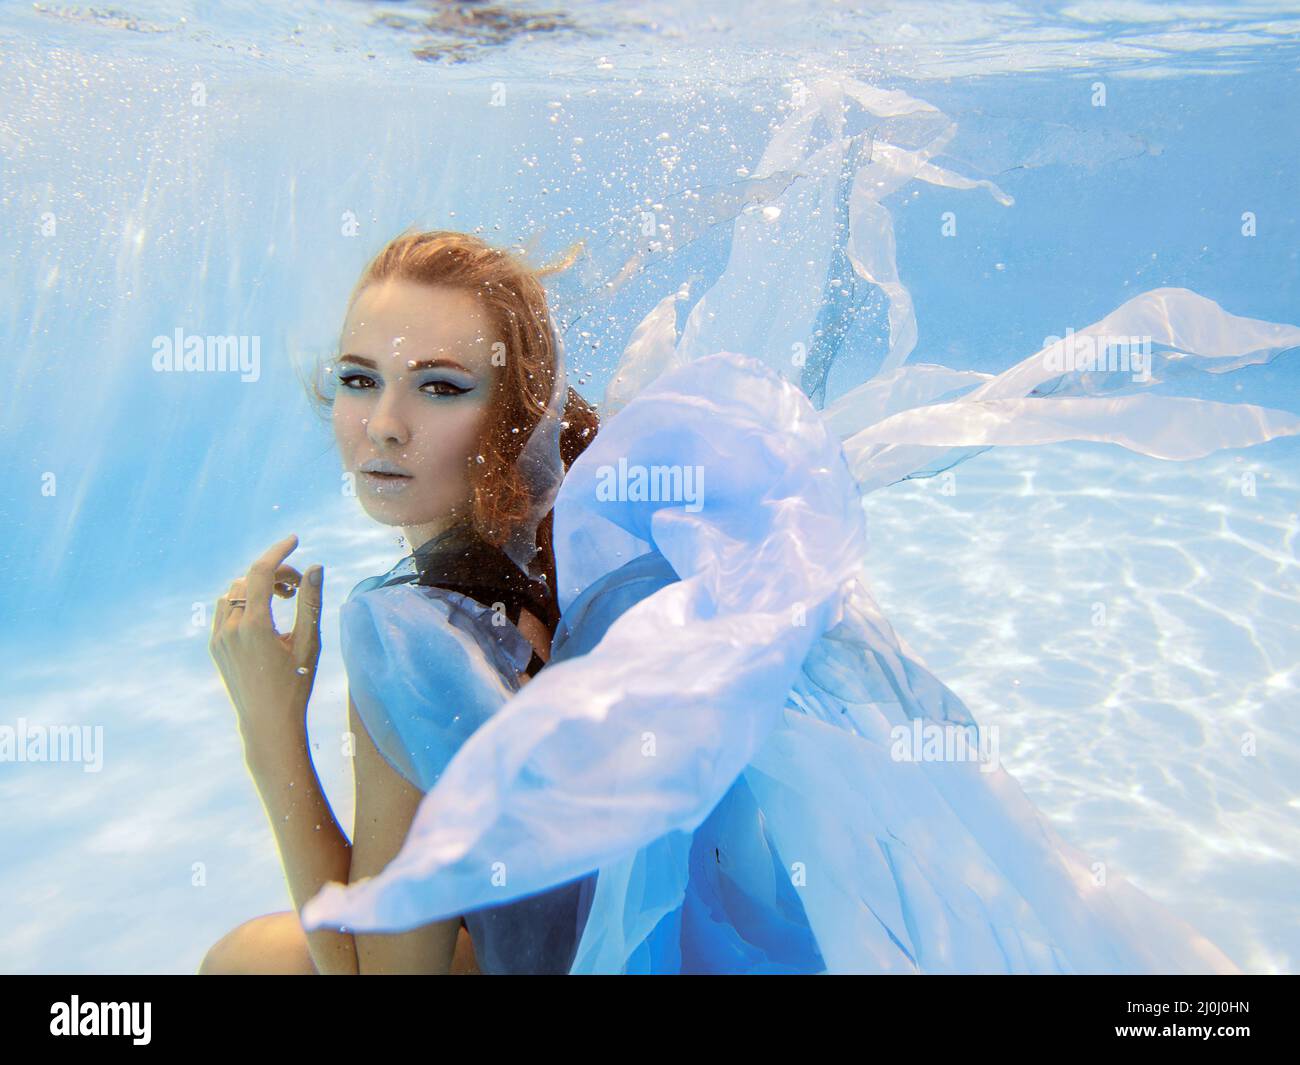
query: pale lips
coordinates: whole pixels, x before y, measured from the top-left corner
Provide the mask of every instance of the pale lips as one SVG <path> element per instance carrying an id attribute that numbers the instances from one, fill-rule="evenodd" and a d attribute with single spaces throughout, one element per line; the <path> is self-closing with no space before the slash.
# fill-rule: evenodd
<path id="1" fill-rule="evenodd" d="M 372 470 L 367 470 L 363 468 L 360 472 L 362 482 L 372 490 L 377 492 L 390 493 L 405 490 L 414 480 L 412 475 Z"/>

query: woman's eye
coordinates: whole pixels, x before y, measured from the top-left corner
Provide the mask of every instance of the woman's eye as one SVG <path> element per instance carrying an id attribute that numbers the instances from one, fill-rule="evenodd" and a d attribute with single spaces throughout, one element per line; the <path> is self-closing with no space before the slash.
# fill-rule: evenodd
<path id="1" fill-rule="evenodd" d="M 358 373 L 350 373 L 348 374 L 340 375 L 338 379 L 341 384 L 348 388 L 355 389 L 359 389 L 373 385 L 373 380 L 366 375 Z M 357 384 L 353 382 L 364 382 L 364 384 Z"/>
<path id="2" fill-rule="evenodd" d="M 471 390 L 468 388 L 464 388 L 447 381 L 428 382 L 421 387 L 424 389 L 434 389 L 430 394 L 448 396 L 461 395 Z"/>

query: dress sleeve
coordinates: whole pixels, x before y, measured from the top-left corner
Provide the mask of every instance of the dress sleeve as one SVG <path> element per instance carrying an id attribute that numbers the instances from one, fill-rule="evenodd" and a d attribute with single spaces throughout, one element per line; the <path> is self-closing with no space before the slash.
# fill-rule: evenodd
<path id="1" fill-rule="evenodd" d="M 517 631 L 493 633 L 478 604 L 459 595 L 403 584 L 370 589 L 350 597 L 340 610 L 341 646 L 351 696 L 364 726 L 381 754 L 407 780 L 427 793 L 461 745 L 518 689 L 515 671 L 523 668 L 531 648 Z"/>

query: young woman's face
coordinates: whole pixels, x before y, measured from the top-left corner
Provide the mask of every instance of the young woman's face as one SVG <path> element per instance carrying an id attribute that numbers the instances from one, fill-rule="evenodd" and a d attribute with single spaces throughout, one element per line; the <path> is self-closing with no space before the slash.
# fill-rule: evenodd
<path id="1" fill-rule="evenodd" d="M 402 281 L 386 281 L 367 286 L 357 298 L 343 326 L 333 414 L 334 432 L 345 470 L 354 475 L 359 498 L 368 514 L 383 524 L 401 526 L 412 549 L 468 513 L 470 493 L 468 464 L 477 447 L 492 388 L 494 330 L 489 316 L 474 294 L 453 288 Z"/>

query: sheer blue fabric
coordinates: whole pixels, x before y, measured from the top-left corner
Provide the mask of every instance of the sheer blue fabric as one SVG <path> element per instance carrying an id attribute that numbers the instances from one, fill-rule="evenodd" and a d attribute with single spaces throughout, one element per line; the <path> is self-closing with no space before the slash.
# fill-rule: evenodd
<path id="1" fill-rule="evenodd" d="M 397 772 L 423 792 L 432 788 L 457 750 L 520 687 L 518 676 L 528 666 L 533 646 L 504 615 L 457 592 L 409 583 L 390 583 L 413 572 L 410 555 L 382 576 L 367 578 L 353 589 L 340 611 L 341 648 L 358 717 L 382 755 Z M 485 906 L 463 914 L 481 972 L 492 974 L 566 973 L 570 967 L 594 889 L 594 875 L 495 906 Z"/>
<path id="2" fill-rule="evenodd" d="M 662 919 L 621 971 L 645 974 L 668 972 L 724 974 L 730 972 L 817 973 L 825 967 L 800 902 L 763 827 L 761 813 L 746 782 L 738 778 L 700 827 L 689 838 L 679 833 L 642 853 L 641 866 L 632 878 L 652 892 L 658 887 L 654 867 L 658 854 L 680 861 L 680 849 L 686 847 L 687 879 L 680 905 Z M 596 582 L 569 608 L 554 639 L 551 663 L 590 653 L 616 619 L 638 602 L 679 578 L 657 550 L 641 555 Z M 627 909 L 628 895 L 615 890 L 606 896 Z M 641 905 L 656 913 L 653 898 L 642 895 Z M 598 914 L 594 929 L 606 918 Z"/>
<path id="3" fill-rule="evenodd" d="M 493 626 L 493 610 L 458 593 L 406 583 L 384 584 L 401 570 L 396 566 L 388 575 L 366 579 L 355 587 L 340 610 L 340 644 L 349 682 L 349 690 L 360 717 L 379 751 L 400 774 L 423 791 L 429 791 L 464 741 L 519 688 L 516 674 L 525 667 L 533 650 L 525 637 L 503 617 Z"/>

